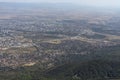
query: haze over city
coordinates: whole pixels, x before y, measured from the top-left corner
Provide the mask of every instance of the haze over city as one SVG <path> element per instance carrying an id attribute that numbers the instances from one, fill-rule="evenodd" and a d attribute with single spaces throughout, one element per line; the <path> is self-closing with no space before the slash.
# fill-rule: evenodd
<path id="1" fill-rule="evenodd" d="M 120 0 L 0 0 L 0 2 L 30 2 L 34 3 L 32 2 L 37 3 L 42 3 L 40 2 L 49 3 L 71 3 L 80 5 L 89 6 L 103 7 L 113 7 L 114 8 L 115 7 L 120 8 Z"/>

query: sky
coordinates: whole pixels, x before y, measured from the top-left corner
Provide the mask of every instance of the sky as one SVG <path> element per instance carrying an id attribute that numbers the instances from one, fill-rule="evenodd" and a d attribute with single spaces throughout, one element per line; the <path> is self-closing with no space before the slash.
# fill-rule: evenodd
<path id="1" fill-rule="evenodd" d="M 38 3 L 42 2 L 53 3 L 70 3 L 82 5 L 93 6 L 107 7 L 119 7 L 120 9 L 120 0 L 0 0 L 0 2 L 38 2 L 36 3 L 40 2 Z"/>

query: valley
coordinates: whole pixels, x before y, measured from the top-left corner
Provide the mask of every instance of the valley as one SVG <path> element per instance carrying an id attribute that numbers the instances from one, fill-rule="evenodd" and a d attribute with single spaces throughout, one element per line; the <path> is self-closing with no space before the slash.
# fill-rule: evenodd
<path id="1" fill-rule="evenodd" d="M 7 8 L 5 4 L 0 6 L 4 7 L 0 11 L 0 79 L 3 80 L 119 80 L 120 78 L 120 23 L 120 19 L 119 12 L 109 12 L 103 13 L 98 11 L 92 12 L 82 10 L 78 8 L 74 10 L 64 9 L 59 6 L 55 8 L 49 4 L 50 8 L 42 6 L 37 6 L 37 7 L 33 4 L 36 7 L 30 7 L 31 4 L 21 6 L 13 7 L 17 5 L 9 3 Z"/>

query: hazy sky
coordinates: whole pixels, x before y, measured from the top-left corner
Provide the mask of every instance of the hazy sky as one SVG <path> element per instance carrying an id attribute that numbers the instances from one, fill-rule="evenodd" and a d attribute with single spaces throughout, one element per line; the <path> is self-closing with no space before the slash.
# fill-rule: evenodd
<path id="1" fill-rule="evenodd" d="M 58 3 L 62 2 L 60 3 L 64 2 L 63 3 L 65 2 L 79 4 L 84 5 L 97 6 L 111 7 L 120 7 L 120 0 L 0 0 L 0 2 L 45 2 Z"/>

